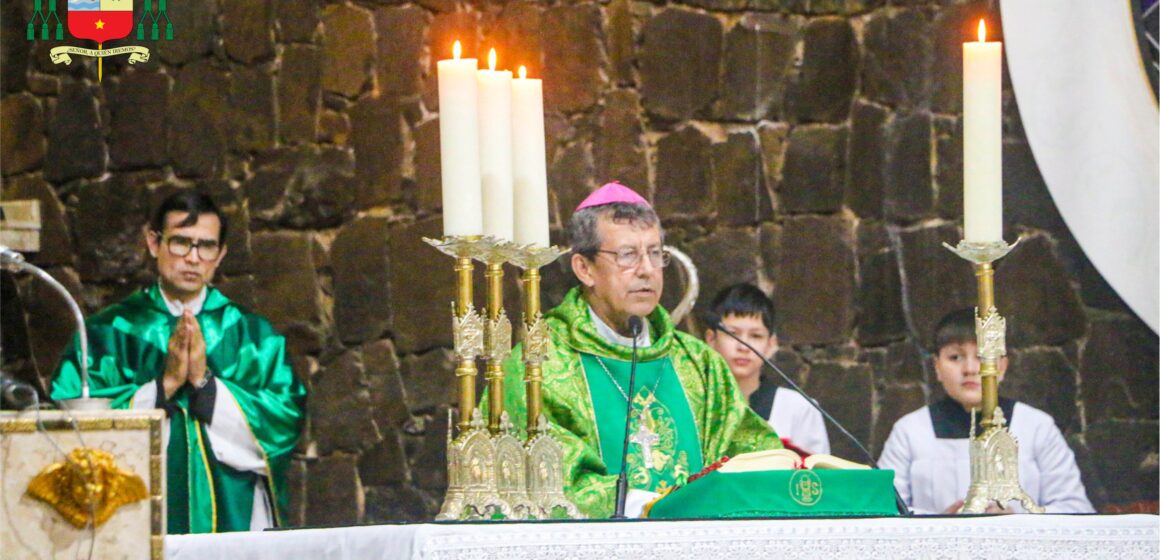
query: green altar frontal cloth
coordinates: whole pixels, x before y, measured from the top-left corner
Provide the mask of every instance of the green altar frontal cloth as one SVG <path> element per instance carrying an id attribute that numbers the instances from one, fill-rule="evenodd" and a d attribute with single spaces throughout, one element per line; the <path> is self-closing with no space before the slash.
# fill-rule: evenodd
<path id="1" fill-rule="evenodd" d="M 779 470 L 736 472 L 713 471 L 666 495 L 654 503 L 647 513 L 647 518 L 664 519 L 701 518 L 791 517 L 878 516 L 897 516 L 898 512 L 893 489 L 894 471 L 890 470 Z"/>

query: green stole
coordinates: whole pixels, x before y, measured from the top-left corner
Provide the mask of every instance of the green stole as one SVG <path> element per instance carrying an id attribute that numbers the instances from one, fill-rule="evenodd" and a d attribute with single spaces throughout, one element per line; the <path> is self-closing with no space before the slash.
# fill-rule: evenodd
<path id="1" fill-rule="evenodd" d="M 637 363 L 633 405 L 633 418 L 628 457 L 628 480 L 631 488 L 660 492 L 685 483 L 689 475 L 701 471 L 704 463 L 697 429 L 691 408 L 670 359 L 664 358 Z M 609 474 L 619 474 L 622 469 L 621 457 L 623 450 L 627 393 L 632 362 L 580 353 L 596 419 L 600 452 Z M 647 459 L 644 453 L 646 449 L 650 452 Z"/>
<path id="2" fill-rule="evenodd" d="M 182 394 L 175 399 L 179 406 L 170 422 L 170 438 L 167 450 L 167 533 L 172 534 L 201 533 L 249 530 L 253 510 L 254 488 L 260 477 L 252 472 L 237 470 L 217 460 L 204 425 L 189 415 L 188 408 L 188 396 Z M 201 490 L 192 481 L 208 480 L 208 491 Z M 191 515 L 191 512 L 209 512 L 210 515 Z M 194 426 L 192 433 L 186 426 Z"/>

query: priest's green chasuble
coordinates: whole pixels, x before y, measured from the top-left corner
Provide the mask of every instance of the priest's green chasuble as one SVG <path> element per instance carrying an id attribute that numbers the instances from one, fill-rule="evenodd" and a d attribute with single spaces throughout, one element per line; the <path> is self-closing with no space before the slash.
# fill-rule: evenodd
<path id="1" fill-rule="evenodd" d="M 197 318 L 206 343 L 208 370 L 225 386 L 242 413 L 266 463 L 268 476 L 236 470 L 216 459 L 205 426 L 189 412 L 189 386 L 182 387 L 171 400 L 167 454 L 167 524 L 169 533 L 195 533 L 249 530 L 255 483 L 264 484 L 271 498 L 276 524 L 284 524 L 288 496 L 285 490 L 285 474 L 301 430 L 306 392 L 291 370 L 284 340 L 265 319 L 242 308 L 211 286 Z M 163 374 L 169 337 L 178 319 L 169 312 L 156 283 L 103 310 L 88 319 L 90 396 L 113 399 L 113 408 L 129 408 L 137 390 Z M 52 385 L 52 398 L 57 400 L 80 397 L 79 340 L 74 336 Z"/>
<path id="2" fill-rule="evenodd" d="M 647 317 L 652 344 L 638 349 L 638 365 L 634 407 L 642 422 L 633 421 L 628 463 L 629 488 L 659 492 L 683 481 L 722 456 L 782 447 L 772 428 L 749 408 L 724 359 L 701 340 L 676 330 L 667 312 L 660 306 Z M 544 316 L 552 346 L 550 357 L 543 364 L 543 411 L 553 435 L 564 448 L 565 494 L 589 517 L 606 518 L 614 512 L 615 482 L 620 470 L 620 453 L 623 443 L 631 348 L 611 343 L 598 334 L 581 291 L 576 287 L 567 294 L 563 302 Z M 517 346 L 505 364 L 504 403 L 516 426 L 527 426 L 522 346 Z"/>

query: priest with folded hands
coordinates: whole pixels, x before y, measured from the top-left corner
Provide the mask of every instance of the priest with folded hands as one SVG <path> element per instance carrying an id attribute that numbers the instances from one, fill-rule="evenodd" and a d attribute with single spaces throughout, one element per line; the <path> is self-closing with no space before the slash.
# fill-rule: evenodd
<path id="1" fill-rule="evenodd" d="M 543 365 L 543 411 L 553 436 L 564 446 L 565 495 L 587 516 L 604 519 L 614 513 L 617 478 L 620 472 L 628 401 L 632 402 L 633 412 L 627 461 L 628 494 L 626 515 L 638 517 L 645 504 L 721 457 L 782 447 L 775 432 L 749 408 L 724 359 L 698 338 L 677 330 L 667 311 L 659 306 L 663 285 L 663 273 L 670 260 L 659 218 L 649 203 L 636 192 L 615 182 L 596 190 L 576 208 L 569 225 L 572 270 L 581 284 L 568 292 L 563 302 L 545 315 L 553 351 Z M 520 423 L 527 415 L 520 345 L 505 363 L 505 409 Z M 638 360 L 633 394 L 629 394 L 633 339 L 628 321 L 634 316 L 644 319 L 635 340 Z"/>
<path id="2" fill-rule="evenodd" d="M 240 306 L 210 284 L 227 251 L 228 219 L 209 196 L 189 188 L 173 192 L 162 201 L 143 230 L 143 238 L 156 267 L 157 280 L 86 320 L 89 345 L 89 371 L 92 396 L 112 399 L 112 408 L 163 409 L 167 417 L 163 430 L 167 460 L 167 532 L 173 534 L 256 530 L 283 525 L 287 506 L 286 473 L 303 425 L 305 389 L 292 371 L 284 338 L 262 317 Z M 56 400 L 76 398 L 81 394 L 80 339 L 76 336 L 62 358 L 51 394 Z"/>

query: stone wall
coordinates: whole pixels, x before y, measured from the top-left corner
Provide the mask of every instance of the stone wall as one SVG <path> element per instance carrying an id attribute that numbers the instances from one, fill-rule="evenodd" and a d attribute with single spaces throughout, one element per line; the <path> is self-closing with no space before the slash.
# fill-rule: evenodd
<path id="1" fill-rule="evenodd" d="M 169 5 L 175 40 L 115 42 L 150 46 L 153 59 L 131 68 L 122 56 L 106 59 L 102 83 L 92 59 L 77 57 L 70 67 L 51 65 L 46 51 L 64 42 L 25 40 L 31 1 L 4 2 L 0 40 L 0 161 L 4 199 L 40 199 L 44 210 L 43 250 L 30 259 L 67 284 L 91 313 L 152 279 L 138 230 L 150 203 L 175 186 L 199 185 L 224 203 L 235 225 L 217 283 L 226 293 L 269 317 L 289 339 L 296 368 L 310 389 L 308 429 L 292 469 L 293 522 L 314 525 L 430 519 L 442 499 L 447 408 L 454 398 L 447 307 L 453 295 L 451 261 L 420 241 L 441 231 L 435 64 L 458 38 L 471 56 L 497 46 L 504 65 L 525 64 L 545 80 L 553 232 L 585 194 L 608 179 L 618 179 L 649 196 L 663 216 L 670 243 L 691 254 L 701 269 L 703 301 L 731 281 L 755 281 L 776 297 L 783 350 L 777 359 L 877 454 L 896 418 L 941 395 L 924 349 L 939 316 L 974 301 L 972 269 L 940 245 L 961 238 L 961 46 L 981 14 L 1000 27 L 992 3 L 924 0 L 691 0 L 669 3 L 619 0 L 542 2 L 193 0 Z M 1003 154 L 1007 239 L 1026 238 L 997 268 L 997 298 L 1008 321 L 1012 364 L 1003 392 L 1051 412 L 1076 450 L 1090 496 L 1099 508 L 1157 499 L 1158 338 L 1125 307 L 1084 256 L 1050 199 L 1022 129 L 1014 94 L 1006 85 Z M 71 331 L 66 310 L 40 284 L 2 276 L 5 367 L 30 380 L 47 380 Z M 562 267 L 546 270 L 545 304 L 557 302 L 572 280 Z M 670 270 L 664 302 L 675 304 L 683 282 Z M 835 453 L 856 457 L 850 445 L 834 437 Z M 519 293 L 509 270 L 509 315 Z"/>

